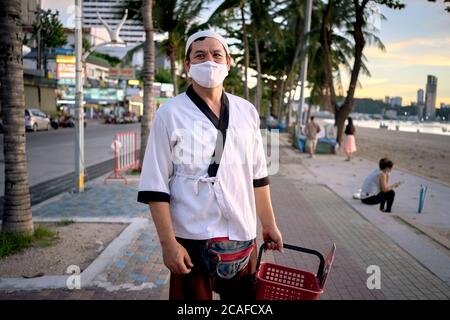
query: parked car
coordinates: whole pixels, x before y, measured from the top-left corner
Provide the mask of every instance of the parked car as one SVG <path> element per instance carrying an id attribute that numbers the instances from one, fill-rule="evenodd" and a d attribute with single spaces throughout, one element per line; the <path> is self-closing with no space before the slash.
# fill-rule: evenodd
<path id="1" fill-rule="evenodd" d="M 35 132 L 39 130 L 47 130 L 47 132 L 50 128 L 50 118 L 43 112 L 37 109 L 25 109 L 25 126 L 26 130 L 33 131 Z"/>

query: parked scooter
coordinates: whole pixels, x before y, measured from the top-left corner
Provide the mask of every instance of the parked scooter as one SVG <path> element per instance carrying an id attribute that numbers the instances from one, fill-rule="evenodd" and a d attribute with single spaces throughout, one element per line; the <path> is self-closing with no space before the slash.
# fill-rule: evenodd
<path id="1" fill-rule="evenodd" d="M 51 117 L 50 120 L 50 124 L 53 129 L 57 130 L 59 127 L 59 122 L 58 118 L 55 118 Z"/>
<path id="2" fill-rule="evenodd" d="M 60 127 L 67 128 L 74 128 L 75 126 L 75 122 L 72 116 L 70 115 L 62 115 L 58 120 L 58 124 Z M 84 119 L 84 127 L 86 127 L 86 122 Z"/>

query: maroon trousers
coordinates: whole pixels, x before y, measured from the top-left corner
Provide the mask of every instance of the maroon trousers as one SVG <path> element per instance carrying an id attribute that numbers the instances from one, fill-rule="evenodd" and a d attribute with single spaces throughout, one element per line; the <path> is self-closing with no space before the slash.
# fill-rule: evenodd
<path id="1" fill-rule="evenodd" d="M 256 286 L 256 279 L 257 247 L 253 249 L 247 266 L 231 279 L 224 279 L 217 276 L 211 276 L 202 258 L 202 246 L 206 240 L 190 240 L 177 238 L 177 241 L 185 247 L 189 255 L 194 266 L 189 274 L 178 275 L 171 273 L 170 278 L 170 283 L 169 300 L 188 300 L 192 301 L 199 300 L 212 300 L 212 291 L 218 293 L 222 301 L 237 300 L 243 301 L 255 300 Z"/>

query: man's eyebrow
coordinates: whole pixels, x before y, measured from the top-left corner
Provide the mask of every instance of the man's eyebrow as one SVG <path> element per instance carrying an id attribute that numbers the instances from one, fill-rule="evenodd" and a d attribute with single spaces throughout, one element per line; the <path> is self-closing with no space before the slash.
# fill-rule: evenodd
<path id="1" fill-rule="evenodd" d="M 197 49 L 192 53 L 195 54 L 199 53 L 203 53 L 206 51 L 201 49 Z"/>

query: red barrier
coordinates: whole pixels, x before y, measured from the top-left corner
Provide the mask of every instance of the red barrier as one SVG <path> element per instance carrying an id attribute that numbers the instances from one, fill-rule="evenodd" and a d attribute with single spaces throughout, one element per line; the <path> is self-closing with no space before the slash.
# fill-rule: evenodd
<path id="1" fill-rule="evenodd" d="M 107 180 L 114 179 L 118 179 L 125 180 L 125 184 L 127 184 L 127 178 L 120 173 L 131 168 L 138 169 L 139 161 L 138 149 L 137 142 L 137 133 L 134 131 L 130 132 L 116 133 L 114 140 L 111 146 L 114 150 L 114 171 L 107 177 L 105 179 L 104 184 Z"/>

